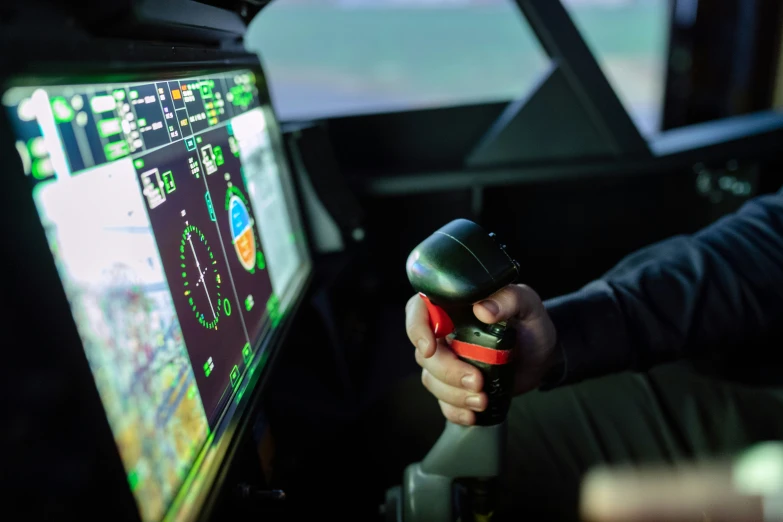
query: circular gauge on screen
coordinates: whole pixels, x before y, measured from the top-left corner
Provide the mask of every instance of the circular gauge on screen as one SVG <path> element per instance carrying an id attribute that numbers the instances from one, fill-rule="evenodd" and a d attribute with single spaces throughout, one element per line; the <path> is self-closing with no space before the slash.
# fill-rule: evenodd
<path id="1" fill-rule="evenodd" d="M 253 225 L 245 200 L 238 195 L 237 191 L 229 194 L 227 205 L 230 218 L 231 232 L 232 242 L 241 265 L 248 271 L 252 272 L 255 269 L 257 257 L 257 249 L 255 237 L 252 226 Z"/>
<path id="2" fill-rule="evenodd" d="M 180 253 L 184 294 L 195 318 L 204 328 L 217 330 L 221 309 L 220 305 L 221 297 L 221 277 L 217 267 L 217 261 L 205 236 L 197 226 L 189 225 L 184 229 L 181 240 Z"/>

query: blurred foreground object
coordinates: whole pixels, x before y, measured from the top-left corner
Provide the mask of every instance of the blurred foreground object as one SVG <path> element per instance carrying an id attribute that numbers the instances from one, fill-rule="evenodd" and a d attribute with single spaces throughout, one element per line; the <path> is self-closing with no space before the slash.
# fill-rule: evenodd
<path id="1" fill-rule="evenodd" d="M 581 500 L 581 513 L 584 520 L 595 522 L 625 522 L 648 521 L 671 522 L 701 521 L 720 522 L 762 522 L 783 521 L 783 442 L 757 444 L 742 454 L 732 462 L 717 462 L 670 467 L 654 466 L 639 468 L 605 468 L 591 471 L 583 482 Z"/>

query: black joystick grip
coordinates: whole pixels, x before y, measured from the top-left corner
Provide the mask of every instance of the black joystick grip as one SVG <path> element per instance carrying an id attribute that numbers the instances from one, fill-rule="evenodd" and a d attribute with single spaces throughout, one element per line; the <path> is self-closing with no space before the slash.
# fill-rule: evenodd
<path id="1" fill-rule="evenodd" d="M 414 289 L 420 293 L 428 308 L 431 326 L 437 338 L 442 338 L 454 333 L 451 348 L 460 358 L 480 369 L 484 378 L 484 388 L 489 400 L 488 408 L 476 416 L 477 425 L 492 425 L 502 423 L 507 416 L 514 384 L 513 360 L 516 337 L 514 329 L 503 322 L 491 325 L 484 324 L 475 317 L 472 310 L 473 304 L 486 298 L 516 280 L 520 265 L 508 255 L 504 245 L 500 244 L 494 235 L 486 233 L 478 224 L 460 218 L 444 226 L 427 238 L 412 251 L 407 260 L 407 275 Z"/>

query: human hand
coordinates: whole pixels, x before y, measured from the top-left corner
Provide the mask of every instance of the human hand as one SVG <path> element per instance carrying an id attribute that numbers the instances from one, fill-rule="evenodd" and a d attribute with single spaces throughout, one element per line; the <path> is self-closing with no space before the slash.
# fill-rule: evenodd
<path id="1" fill-rule="evenodd" d="M 487 405 L 487 396 L 482 390 L 484 385 L 481 372 L 475 367 L 461 360 L 450 350 L 445 339 L 436 340 L 429 324 L 428 312 L 420 295 L 414 295 L 406 304 L 406 330 L 409 338 L 416 348 L 416 361 L 422 368 L 422 383 L 438 400 L 444 416 L 452 422 L 465 425 L 475 424 L 475 412 L 483 411 Z M 550 367 L 555 354 L 556 334 L 554 326 L 536 292 L 524 285 L 509 285 L 472 307 L 474 314 L 482 323 L 493 324 L 505 320 L 515 328 L 517 336 L 515 363 L 517 367 L 515 379 L 515 393 L 521 393 L 537 388 Z"/>

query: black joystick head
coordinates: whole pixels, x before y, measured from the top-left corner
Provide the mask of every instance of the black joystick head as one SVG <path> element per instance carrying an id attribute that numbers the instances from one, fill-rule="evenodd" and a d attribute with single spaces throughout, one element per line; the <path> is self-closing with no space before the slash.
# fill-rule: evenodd
<path id="1" fill-rule="evenodd" d="M 514 358 L 516 339 L 514 328 L 505 322 L 486 324 L 478 320 L 473 312 L 473 304 L 488 297 L 516 280 L 519 270 L 519 264 L 507 254 L 505 248 L 493 234 L 489 234 L 478 225 L 465 219 L 458 219 L 444 226 L 427 238 L 412 251 L 407 261 L 407 274 L 414 289 L 418 291 L 426 305 L 431 329 L 437 339 L 454 334 L 448 347 L 461 359 L 475 366 L 482 372 L 488 397 L 487 409 L 476 414 L 476 425 L 493 425 L 503 422 L 509 409 L 514 379 L 514 367 L 511 363 Z"/>
<path id="2" fill-rule="evenodd" d="M 494 234 L 489 234 L 480 226 L 466 219 L 457 219 L 439 229 L 417 246 L 408 257 L 406 268 L 408 277 L 414 289 L 428 297 L 433 303 L 441 306 L 458 305 L 470 305 L 487 297 L 516 280 L 519 269 L 519 264 L 507 254 L 505 247 L 497 239 Z"/>

